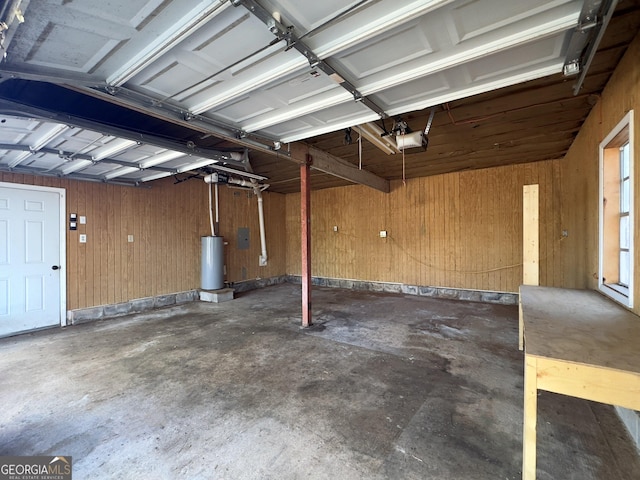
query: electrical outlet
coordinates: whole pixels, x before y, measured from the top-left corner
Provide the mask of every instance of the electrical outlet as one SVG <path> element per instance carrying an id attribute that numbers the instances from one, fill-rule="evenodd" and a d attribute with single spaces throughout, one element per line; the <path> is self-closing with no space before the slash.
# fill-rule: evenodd
<path id="1" fill-rule="evenodd" d="M 82 243 L 87 243 L 87 235 L 85 234 L 80 234 L 79 237 L 79 242 Z"/>
<path id="2" fill-rule="evenodd" d="M 333 231 L 336 232 L 338 232 L 338 226 L 336 225 L 333 226 Z"/>
<path id="3" fill-rule="evenodd" d="M 387 231 L 385 230 L 383 230 L 379 232 L 380 239 L 381 238 L 386 238 L 387 236 Z"/>
<path id="4" fill-rule="evenodd" d="M 80 216 L 79 219 L 79 223 L 82 224 L 86 224 L 86 216 Z"/>

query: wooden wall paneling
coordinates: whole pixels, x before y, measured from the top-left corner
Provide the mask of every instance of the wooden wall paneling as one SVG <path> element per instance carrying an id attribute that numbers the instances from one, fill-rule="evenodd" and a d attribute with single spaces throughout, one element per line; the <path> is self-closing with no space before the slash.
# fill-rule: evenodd
<path id="1" fill-rule="evenodd" d="M 120 208 L 120 197 L 117 193 L 117 188 L 114 184 L 107 187 L 106 210 L 106 215 L 107 229 L 106 233 L 107 241 L 107 245 L 106 260 L 108 268 L 105 274 L 106 284 L 106 304 L 112 304 L 116 302 L 116 273 L 120 268 L 120 260 L 116 246 L 117 239 L 120 235 L 120 225 L 118 220 Z"/>
<path id="2" fill-rule="evenodd" d="M 162 288 L 162 265 L 155 257 L 155 252 L 161 251 L 162 244 L 161 237 L 162 239 L 163 225 L 155 220 L 158 215 L 159 207 L 158 191 L 162 196 L 172 185 L 172 180 L 163 180 L 160 182 L 154 182 L 151 186 L 154 191 L 153 198 L 145 209 L 148 213 L 149 224 L 147 237 L 149 238 L 148 247 L 148 254 L 144 257 L 150 260 L 150 277 L 149 281 L 152 286 L 152 292 L 159 292 Z M 122 238 L 127 234 L 123 231 Z"/>
<path id="3" fill-rule="evenodd" d="M 329 233 L 329 224 L 331 221 L 332 212 L 330 207 L 323 210 L 321 215 L 317 214 L 312 203 L 311 210 L 311 242 L 312 240 L 311 261 L 312 275 L 316 275 L 316 272 L 327 272 L 330 267 L 330 263 L 328 260 L 329 255 L 324 255 L 318 258 L 313 255 L 315 249 L 325 252 L 335 252 L 335 246 Z M 299 220 L 302 221 L 302 216 Z M 302 262 L 302 252 L 301 257 Z"/>
<path id="4" fill-rule="evenodd" d="M 453 233 L 454 229 L 454 225 L 457 220 L 454 205 L 452 201 L 452 194 L 455 194 L 455 189 L 452 190 L 452 183 L 455 179 L 456 175 L 443 175 L 435 178 L 437 189 L 436 203 L 432 207 L 436 215 L 436 221 L 442 225 L 441 233 L 438 237 L 438 254 L 440 257 L 437 272 L 437 282 L 443 284 L 456 285 L 456 272 L 457 268 L 455 255 L 456 241 Z"/>
<path id="5" fill-rule="evenodd" d="M 399 185 L 397 181 L 391 181 L 391 191 L 386 197 L 388 216 L 388 223 L 391 234 L 391 240 L 390 271 L 388 274 L 390 278 L 397 278 L 400 271 L 406 263 L 405 258 L 406 254 L 404 248 L 405 239 L 400 233 L 404 224 L 406 212 L 402 208 L 402 204 L 399 200 Z"/>
<path id="6" fill-rule="evenodd" d="M 429 269 L 425 271 L 425 266 L 431 263 L 432 259 L 426 254 L 430 251 L 429 246 L 433 232 L 422 228 L 422 222 L 431 225 L 433 220 L 429 218 L 429 211 L 425 210 L 425 204 L 427 200 L 430 180 L 417 178 L 397 182 L 397 191 L 401 201 L 399 208 L 403 212 L 401 216 L 403 222 L 397 232 L 394 232 L 394 239 L 400 237 L 402 248 L 406 255 L 405 262 L 396 266 L 395 275 L 401 275 L 412 283 L 421 284 L 423 275 L 432 273 Z M 398 243 L 394 243 L 394 247 L 398 247 Z M 400 158 L 395 160 L 399 162 Z"/>
<path id="7" fill-rule="evenodd" d="M 453 246 L 452 255 L 454 255 L 455 259 L 454 267 L 456 271 L 451 285 L 458 286 L 462 286 L 463 284 L 462 279 L 463 277 L 460 271 L 460 261 L 458 255 L 462 241 L 461 237 L 460 218 L 460 213 L 462 209 L 460 182 L 460 174 L 454 174 L 450 176 L 453 186 L 450 192 L 450 201 L 453 207 L 453 211 L 450 217 L 454 222 L 454 225 L 450 232 L 453 236 L 452 242 Z"/>
<path id="8" fill-rule="evenodd" d="M 364 187 L 358 185 L 348 193 L 353 194 L 347 197 L 353 208 L 353 220 L 356 226 L 356 235 L 358 242 L 351 247 L 354 253 L 353 260 L 349 265 L 350 269 L 348 278 L 352 279 L 361 278 L 365 280 L 374 280 L 376 276 L 372 276 L 372 271 L 378 271 L 380 267 L 380 258 L 383 254 L 385 242 L 389 242 L 389 238 L 380 238 L 380 231 L 386 229 L 382 218 L 379 204 L 374 202 L 372 193 L 366 192 Z"/>
<path id="9" fill-rule="evenodd" d="M 429 202 L 425 207 L 429 209 L 433 218 L 433 225 L 437 227 L 432 229 L 436 233 L 432 250 L 433 260 L 431 263 L 437 266 L 434 271 L 435 284 L 447 284 L 455 267 L 450 260 L 447 254 L 449 239 L 448 235 L 449 231 L 446 225 L 450 222 L 449 215 L 447 197 L 445 190 L 446 181 L 444 176 L 437 176 L 430 180 L 431 186 L 429 190 L 434 193 Z"/>
<path id="10" fill-rule="evenodd" d="M 441 239 L 445 234 L 446 228 L 446 212 L 439 211 L 444 207 L 441 196 L 442 192 L 439 188 L 439 176 L 421 178 L 418 184 L 422 194 L 418 196 L 416 207 L 411 217 L 420 219 L 418 234 L 418 244 L 409 251 L 415 250 L 423 263 L 415 265 L 417 271 L 422 273 L 415 277 L 418 285 L 436 285 L 442 280 L 441 276 L 445 273 L 442 269 L 442 259 L 440 255 Z M 407 221 L 411 222 L 413 218 L 407 218 Z"/>
<path id="11" fill-rule="evenodd" d="M 399 220 L 391 233 L 392 247 L 398 254 L 398 259 L 393 269 L 393 277 L 386 279 L 393 282 L 395 278 L 401 277 L 406 279 L 406 283 L 413 284 L 420 284 L 426 267 L 431 259 L 425 257 L 430 239 L 431 232 L 427 231 L 430 221 L 427 217 L 427 213 L 417 206 L 420 203 L 424 204 L 425 200 L 424 188 L 420 188 L 425 180 L 421 179 L 413 179 L 406 182 L 396 181 L 392 182 L 392 194 L 394 198 L 392 213 Z M 422 198 L 414 193 L 422 190 Z M 421 229 L 424 222 L 425 230 Z"/>
<path id="12" fill-rule="evenodd" d="M 179 251 L 179 231 L 178 208 L 175 207 L 178 205 L 178 196 L 181 188 L 196 188 L 200 185 L 196 185 L 197 178 L 182 184 L 174 185 L 168 189 L 168 194 L 164 195 L 161 202 L 162 210 L 161 216 L 163 229 L 165 233 L 163 236 L 163 249 L 166 255 L 166 260 L 163 264 L 163 283 L 161 287 L 163 291 L 170 291 L 174 283 L 173 279 L 177 277 L 176 264 L 181 255 L 177 255 L 169 252 L 174 252 Z M 201 198 L 205 197 L 202 195 L 197 195 Z"/>
<path id="13" fill-rule="evenodd" d="M 286 215 L 286 273 L 292 275 L 300 275 L 300 263 L 296 259 L 301 259 L 300 244 L 300 228 L 294 217 L 299 217 L 300 193 L 291 193 L 286 195 L 285 199 Z M 312 195 L 312 202 L 316 196 Z"/>
<path id="14" fill-rule="evenodd" d="M 539 251 L 540 253 L 539 232 L 539 225 L 540 221 L 539 210 L 539 185 L 537 184 L 523 186 L 523 284 L 528 285 L 539 285 L 540 272 Z"/>
<path id="15" fill-rule="evenodd" d="M 131 189 L 129 192 L 129 216 L 127 223 L 126 231 L 120 240 L 128 252 L 129 269 L 128 286 L 128 297 L 132 295 L 139 298 L 144 297 L 145 283 L 141 270 L 141 263 L 140 258 L 141 254 L 140 241 L 142 234 L 140 226 L 150 220 L 144 219 L 141 214 L 148 196 L 140 189 Z M 151 194 L 161 202 L 164 200 L 158 198 L 157 194 L 152 191 Z M 128 241 L 129 235 L 133 235 L 133 242 Z M 164 218 L 162 217 L 157 220 L 164 222 Z"/>
<path id="16" fill-rule="evenodd" d="M 112 268 L 109 262 L 109 254 L 110 250 L 109 241 L 109 232 L 111 225 L 109 222 L 109 198 L 112 193 L 109 185 L 105 184 L 103 187 L 104 196 L 100 208 L 100 221 L 96 222 L 100 237 L 101 242 L 100 265 L 100 304 L 109 304 L 108 287 L 108 279 Z"/>
<path id="17" fill-rule="evenodd" d="M 478 287 L 475 275 L 467 273 L 471 270 L 471 260 L 477 256 L 473 248 L 475 242 L 482 243 L 483 239 L 479 236 L 474 235 L 477 223 L 481 220 L 480 215 L 479 187 L 476 180 L 477 177 L 472 174 L 465 172 L 460 175 L 460 190 L 463 197 L 461 204 L 460 227 L 460 234 L 462 238 L 460 254 L 460 270 L 463 272 L 462 277 L 462 281 L 466 288 L 474 289 Z M 474 241 L 469 241 L 473 238 Z"/>
<path id="18" fill-rule="evenodd" d="M 640 122 L 637 121 L 640 110 L 640 96 L 636 94 L 640 89 L 640 64 L 637 60 L 640 56 L 640 35 L 636 34 L 635 39 L 630 45 L 602 93 L 599 101 L 592 110 L 560 166 L 561 188 L 561 196 L 560 200 L 562 229 L 567 230 L 568 236 L 562 239 L 560 251 L 562 261 L 562 273 L 555 275 L 562 280 L 562 286 L 577 288 L 597 288 L 598 253 L 598 215 L 599 143 L 623 117 L 629 110 L 634 109 L 636 117 L 636 135 L 635 152 L 636 166 L 640 153 Z M 640 255 L 636 254 L 635 289 L 636 306 L 633 311 L 640 314 L 640 308 L 637 301 L 640 296 Z M 636 168 L 634 182 L 636 192 L 640 191 L 640 169 Z M 640 195 L 635 195 L 635 209 L 640 208 Z M 636 222 L 635 230 L 636 240 L 640 232 L 640 222 Z"/>
<path id="19" fill-rule="evenodd" d="M 79 243 L 79 235 L 87 232 L 86 225 L 82 227 L 78 224 L 78 234 L 74 242 L 78 251 L 78 266 L 76 282 L 76 305 L 83 307 L 89 305 L 86 293 L 89 278 L 87 275 L 87 261 L 88 257 L 87 248 L 87 243 Z M 88 183 L 77 183 L 75 186 L 78 192 L 78 216 L 87 214 L 87 191 Z M 67 308 L 74 308 L 72 305 Z"/>
<path id="20" fill-rule="evenodd" d="M 133 189 L 123 188 L 121 192 L 122 198 L 122 203 L 121 226 L 123 235 L 118 240 L 118 245 L 120 246 L 122 254 L 122 281 L 120 294 L 117 301 L 120 302 L 136 297 L 134 283 L 134 253 L 133 244 L 127 242 L 127 236 L 133 232 L 133 225 L 135 213 L 134 210 L 134 196 L 135 192 Z"/>
<path id="21" fill-rule="evenodd" d="M 99 184 L 94 185 L 91 206 L 87 211 L 87 219 L 91 218 L 91 222 L 87 224 L 88 236 L 92 252 L 90 261 L 94 267 L 90 277 L 94 279 L 92 287 L 91 298 L 91 304 L 96 305 L 101 305 L 106 303 L 106 298 L 101 294 L 107 289 L 103 289 L 103 280 L 107 269 L 106 258 L 106 231 L 104 219 L 106 218 L 107 192 L 107 188 L 106 184 Z"/>
<path id="22" fill-rule="evenodd" d="M 286 260 L 283 256 L 287 245 L 290 240 L 286 231 L 284 215 L 290 212 L 283 195 L 267 191 L 263 192 L 263 206 L 265 217 L 265 231 L 268 259 L 267 266 L 259 266 L 259 257 L 261 248 L 260 239 L 257 198 L 252 190 L 224 187 L 220 187 L 221 232 L 228 244 L 225 248 L 227 269 L 227 280 L 235 282 L 280 275 L 285 272 Z M 248 250 L 239 250 L 237 240 L 238 228 L 249 228 L 250 240 L 250 246 Z M 299 218 L 299 209 L 296 214 Z"/>
<path id="23" fill-rule="evenodd" d="M 66 266 L 67 288 L 67 309 L 72 304 L 77 303 L 77 292 L 74 287 L 74 283 L 70 280 L 78 277 L 78 250 L 77 246 L 78 238 L 78 231 L 71 231 L 69 228 L 69 214 L 78 212 L 78 193 L 77 189 L 70 186 L 69 182 L 65 180 L 61 183 L 61 187 L 66 189 L 66 216 L 64 226 L 66 233 Z"/>
<path id="24" fill-rule="evenodd" d="M 100 244 L 100 240 L 96 226 L 96 223 L 100 215 L 98 206 L 101 202 L 102 198 L 101 185 L 97 184 L 92 186 L 90 195 L 87 199 L 84 209 L 84 213 L 87 218 L 87 223 L 85 226 L 85 230 L 87 237 L 87 243 L 85 244 L 86 256 L 86 278 L 92 280 L 87 282 L 86 287 L 86 303 L 90 305 L 100 305 L 97 288 L 99 281 L 96 281 L 99 274 Z M 89 186 L 88 183 L 85 187 L 88 196 L 89 194 Z"/>
<path id="25" fill-rule="evenodd" d="M 173 228 L 177 230 L 178 237 L 177 246 L 172 250 L 186 252 L 190 247 L 187 236 L 190 232 L 188 222 L 190 218 L 190 213 L 188 197 L 188 193 L 196 193 L 196 188 L 189 188 L 196 185 L 188 185 L 187 188 L 176 188 L 176 195 L 173 199 L 173 208 L 175 212 Z M 188 265 L 186 265 L 186 259 L 184 255 L 174 255 L 176 258 L 175 270 L 174 274 L 176 279 L 187 278 L 192 274 L 188 270 Z M 206 193 L 207 201 L 205 213 L 208 213 L 208 193 Z"/>
<path id="26" fill-rule="evenodd" d="M 385 281 L 392 281 L 396 276 L 395 272 L 396 272 L 398 265 L 395 259 L 395 254 L 397 250 L 393 237 L 391 236 L 387 241 L 385 245 L 385 254 L 384 263 L 381 264 L 381 268 L 383 268 L 386 276 Z M 393 236 L 393 226 L 390 218 L 395 214 L 391 209 L 391 198 L 390 194 L 385 194 L 381 192 L 376 192 L 377 201 L 382 207 L 382 214 L 385 221 L 385 229 L 389 231 Z"/>
<path id="27" fill-rule="evenodd" d="M 20 175 L 0 172 L 0 180 L 25 184 L 61 187 L 67 190 L 66 212 L 87 217 L 87 225 L 79 225 L 76 231 L 66 231 L 67 247 L 67 306 L 69 310 L 105 304 L 119 303 L 132 299 L 198 288 L 200 279 L 200 236 L 208 234 L 208 196 L 204 182 L 194 180 L 174 185 L 172 179 L 157 181 L 143 188 L 123 187 L 110 184 L 98 184 L 71 180 Z M 284 274 L 287 262 L 285 254 L 288 239 L 285 226 L 286 200 L 283 195 L 264 192 L 269 267 L 258 267 L 258 258 L 260 247 L 257 214 L 257 202 L 252 192 L 238 191 L 237 203 L 233 206 L 233 190 L 221 188 L 221 222 L 231 222 L 228 239 L 233 241 L 237 225 L 250 226 L 252 247 L 250 253 L 241 253 L 241 263 L 236 261 L 237 252 L 230 251 L 230 270 L 232 278 L 239 278 L 242 265 L 246 268 L 248 278 L 264 277 Z M 89 235 L 86 244 L 79 244 L 80 233 Z M 129 234 L 135 235 L 133 244 L 126 241 Z"/>
<path id="28" fill-rule="evenodd" d="M 141 195 L 138 211 L 139 219 L 137 231 L 134 234 L 135 251 L 141 280 L 139 284 L 140 297 L 146 297 L 151 296 L 154 292 L 159 290 L 157 283 L 159 274 L 156 270 L 158 266 L 154 256 L 155 241 L 157 237 L 160 227 L 154 219 L 154 215 L 157 204 L 158 197 L 162 196 L 164 182 L 157 185 L 153 185 L 151 195 Z M 128 240 L 127 233 L 121 232 L 120 237 L 124 242 Z"/>
<path id="29" fill-rule="evenodd" d="M 316 225 L 316 219 L 321 218 L 326 205 L 326 220 L 320 224 L 320 228 L 331 228 L 331 241 L 327 242 L 333 259 L 323 253 L 322 245 L 312 235 L 312 274 L 334 278 L 340 275 L 339 267 L 344 264 L 346 269 L 354 262 L 346 257 L 352 253 L 349 249 L 352 242 L 358 243 L 354 236 L 356 228 L 349 215 L 350 205 L 345 205 L 345 201 L 342 197 L 345 192 L 338 192 L 331 189 L 317 195 L 312 192 L 311 208 L 312 214 L 312 227 Z M 338 195 L 337 201 L 332 201 L 332 193 Z M 333 225 L 338 226 L 338 232 L 333 231 Z M 344 277 L 348 278 L 349 272 L 344 272 Z"/>
<path id="30" fill-rule="evenodd" d="M 192 201 L 192 197 L 197 193 L 197 190 L 193 192 L 185 189 L 183 192 L 184 197 L 180 204 L 186 206 L 180 215 L 185 225 L 183 239 L 185 250 L 193 253 L 182 260 L 183 270 L 182 275 L 193 284 L 199 287 L 200 283 L 201 238 L 204 234 L 205 230 L 199 228 L 199 221 L 201 216 L 208 216 L 208 200 L 204 208 L 197 208 L 197 205 Z M 206 193 L 206 184 L 201 187 Z M 216 200 L 212 198 L 212 203 Z M 214 212 L 214 222 L 215 220 L 215 210 Z"/>
<path id="31" fill-rule="evenodd" d="M 175 241 L 175 237 L 177 233 L 173 224 L 169 221 L 170 217 L 170 205 L 174 205 L 174 197 L 176 190 L 182 186 L 191 186 L 197 181 L 195 179 L 180 185 L 174 185 L 160 201 L 161 211 L 160 221 L 163 229 L 163 236 L 162 234 L 163 243 L 162 248 L 165 253 L 162 263 L 162 277 L 163 281 L 161 285 L 161 291 L 169 292 L 172 275 L 174 275 L 176 259 L 178 255 L 168 253 L 177 251 L 172 248 Z M 172 220 L 176 219 L 173 216 Z"/>
<path id="32" fill-rule="evenodd" d="M 522 278 L 522 189 L 525 179 L 539 179 L 546 196 L 552 198 L 554 189 L 553 178 L 556 160 L 526 165 L 516 165 L 486 170 L 478 170 L 409 180 L 405 187 L 401 180 L 393 181 L 391 194 L 384 195 L 357 186 L 341 187 L 313 192 L 314 252 L 314 275 L 321 276 L 435 286 L 516 292 Z M 288 194 L 286 203 L 287 231 L 287 249 L 291 252 L 299 241 L 297 194 Z M 293 258 L 298 252 L 287 254 L 287 272 L 299 274 L 299 263 Z M 554 228 L 551 224 L 545 231 L 545 248 L 554 250 Z M 552 224 L 555 216 L 554 203 L 551 199 L 545 205 L 545 215 Z M 328 235 L 336 222 L 333 218 L 339 218 L 339 234 L 335 243 Z M 387 230 L 389 237 L 385 240 L 379 237 L 379 230 Z M 547 262 L 555 261 L 553 251 Z"/>

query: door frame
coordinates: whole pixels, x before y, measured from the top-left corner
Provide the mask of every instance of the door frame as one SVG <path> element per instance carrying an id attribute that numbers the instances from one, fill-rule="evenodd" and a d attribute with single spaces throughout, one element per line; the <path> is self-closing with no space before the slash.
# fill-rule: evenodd
<path id="1" fill-rule="evenodd" d="M 60 249 L 60 262 L 61 268 L 59 269 L 60 275 L 60 302 L 59 323 L 61 327 L 67 326 L 66 303 L 67 278 L 66 273 L 67 264 L 66 263 L 66 189 L 62 188 L 33 185 L 5 182 L 0 182 L 0 187 L 27 190 L 33 190 L 42 192 L 55 193 L 59 194 L 60 226 L 60 237 L 59 241 Z"/>

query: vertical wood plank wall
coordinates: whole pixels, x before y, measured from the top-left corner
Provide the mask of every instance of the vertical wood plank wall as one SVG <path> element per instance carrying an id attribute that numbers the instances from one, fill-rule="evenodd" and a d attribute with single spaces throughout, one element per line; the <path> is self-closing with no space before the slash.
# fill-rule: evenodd
<path id="1" fill-rule="evenodd" d="M 640 111 L 640 40 L 640 33 L 631 44 L 608 83 L 599 100 L 592 110 L 567 154 L 561 163 L 561 218 L 562 228 L 568 231 L 568 237 L 563 241 L 561 253 L 562 267 L 565 276 L 564 287 L 597 289 L 598 255 L 599 144 L 631 108 L 635 111 L 635 140 L 634 157 L 636 166 L 633 179 L 635 192 L 634 207 L 636 212 L 640 212 Z M 640 314 L 640 255 L 637 250 L 640 243 L 640 224 L 636 213 L 635 230 L 636 247 L 634 273 L 635 297 L 635 312 Z"/>
<path id="2" fill-rule="evenodd" d="M 561 240 L 558 193 L 559 161 L 542 162 L 413 179 L 405 184 L 393 181 L 391 194 L 384 194 L 362 186 L 353 186 L 314 191 L 312 197 L 312 271 L 314 276 L 484 290 L 516 292 L 522 280 L 522 187 L 526 184 L 540 183 L 540 205 L 541 283 L 547 285 L 562 285 L 562 272 L 556 268 Z M 291 194 L 287 196 L 287 273 L 300 275 L 299 224 L 299 195 Z M 387 238 L 379 238 L 380 230 L 387 230 Z"/>
<path id="3" fill-rule="evenodd" d="M 69 310 L 101 305 L 118 303 L 132 299 L 196 289 L 200 284 L 200 236 L 210 235 L 207 186 L 203 181 L 193 180 L 177 184 L 170 180 L 153 182 L 152 188 L 137 188 L 52 178 L 0 173 L 0 181 L 65 188 L 67 193 L 66 213 L 76 213 L 87 218 L 87 225 L 79 225 L 76 231 L 67 231 L 67 304 Z M 229 244 L 225 247 L 226 279 L 231 282 L 285 274 L 284 230 L 285 196 L 275 193 L 263 192 L 269 264 L 265 267 L 258 267 L 258 257 L 260 253 L 257 201 L 252 193 L 226 187 L 220 187 L 220 232 Z M 239 227 L 248 227 L 250 231 L 250 250 L 238 250 L 236 232 Z M 87 244 L 79 244 L 80 233 L 87 234 Z M 128 243 L 128 235 L 134 235 L 134 243 Z"/>

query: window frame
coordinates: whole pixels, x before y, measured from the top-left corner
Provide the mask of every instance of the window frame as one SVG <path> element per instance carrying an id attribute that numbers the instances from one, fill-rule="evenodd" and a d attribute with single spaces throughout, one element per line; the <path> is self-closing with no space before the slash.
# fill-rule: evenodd
<path id="1" fill-rule="evenodd" d="M 599 144 L 599 254 L 598 277 L 598 289 L 607 296 L 629 308 L 633 308 L 634 302 L 634 208 L 634 113 L 631 109 Z M 613 162 L 606 159 L 617 153 L 617 177 L 618 191 L 613 195 L 609 191 L 609 196 L 616 196 L 617 214 L 618 221 L 615 227 L 617 232 L 617 270 L 620 271 L 620 252 L 622 251 L 620 237 L 620 221 L 622 209 L 622 199 L 620 193 L 622 189 L 623 175 L 621 171 L 621 147 L 629 142 L 629 184 L 629 209 L 628 216 L 630 236 L 628 248 L 629 254 L 629 285 L 625 286 L 619 283 L 605 283 L 605 258 L 612 255 L 609 250 L 612 243 L 611 235 L 616 235 L 612 232 L 605 240 L 605 202 L 607 198 L 605 194 L 606 185 L 612 180 L 605 177 L 606 162 Z M 614 215 L 610 211 L 608 215 Z M 611 226 L 607 227 L 612 230 Z"/>

